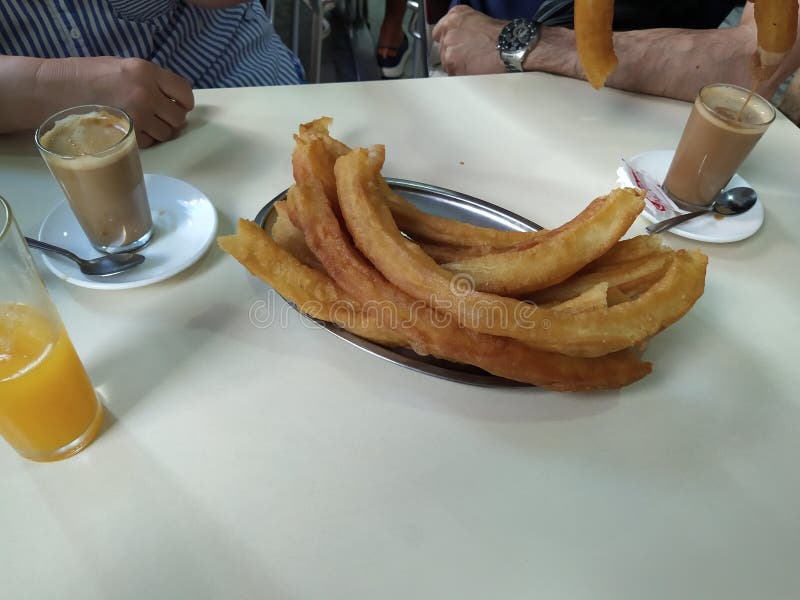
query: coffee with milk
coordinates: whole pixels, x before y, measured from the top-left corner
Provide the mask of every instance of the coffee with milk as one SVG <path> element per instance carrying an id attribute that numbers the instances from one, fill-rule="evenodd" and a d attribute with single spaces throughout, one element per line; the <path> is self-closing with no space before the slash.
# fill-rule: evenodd
<path id="1" fill-rule="evenodd" d="M 725 186 L 765 132 L 775 116 L 774 110 L 767 101 L 743 88 L 725 84 L 715 84 L 704 87 L 698 94 L 664 182 L 664 189 L 679 206 L 689 209 L 711 205 L 717 195 Z"/>
<path id="2" fill-rule="evenodd" d="M 37 132 L 37 140 L 40 150 L 52 173 L 61 186 L 81 226 L 94 247 L 104 252 L 115 252 L 140 248 L 149 241 L 153 227 L 137 145 L 130 118 L 121 110 L 98 106 L 69 109 L 50 118 Z"/>

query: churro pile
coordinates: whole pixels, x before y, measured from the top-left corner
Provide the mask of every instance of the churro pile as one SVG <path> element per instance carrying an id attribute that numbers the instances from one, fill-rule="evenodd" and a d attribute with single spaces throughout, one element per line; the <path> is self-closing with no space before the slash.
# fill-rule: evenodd
<path id="1" fill-rule="evenodd" d="M 653 366 L 639 357 L 648 339 L 684 316 L 703 293 L 707 258 L 698 251 L 670 250 L 654 235 L 619 241 L 644 207 L 643 193 L 636 189 L 616 189 L 590 203 L 579 215 L 559 228 L 531 233 L 484 228 L 424 213 L 393 191 L 380 174 L 384 158 L 384 146 L 351 149 L 328 134 L 330 119 L 325 118 L 300 126 L 292 159 L 295 182 L 284 201 L 277 203 L 269 234 L 255 223 L 240 219 L 237 234 L 218 238 L 221 247 L 303 312 L 388 347 L 408 347 L 417 353 L 475 366 L 500 377 L 558 390 L 587 390 L 617 388 L 633 383 L 648 374 Z"/>

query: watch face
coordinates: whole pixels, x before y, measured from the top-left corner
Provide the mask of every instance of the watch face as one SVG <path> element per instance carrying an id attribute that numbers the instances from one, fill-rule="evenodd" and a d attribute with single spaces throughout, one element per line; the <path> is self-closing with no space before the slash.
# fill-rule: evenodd
<path id="1" fill-rule="evenodd" d="M 534 35 L 535 31 L 534 24 L 530 19 L 518 18 L 506 25 L 499 36 L 498 47 L 501 51 L 506 51 L 513 52 L 527 48 L 527 47 Z"/>

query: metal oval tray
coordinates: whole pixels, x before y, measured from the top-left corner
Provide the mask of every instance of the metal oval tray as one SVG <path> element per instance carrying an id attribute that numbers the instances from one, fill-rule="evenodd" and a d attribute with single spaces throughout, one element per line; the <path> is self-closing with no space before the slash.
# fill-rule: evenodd
<path id="1" fill-rule="evenodd" d="M 495 229 L 519 231 L 536 231 L 542 229 L 538 224 L 488 202 L 454 191 L 422 183 L 400 179 L 386 178 L 387 182 L 393 190 L 411 202 L 420 209 L 434 215 Z M 369 353 L 401 366 L 447 380 L 472 385 L 492 387 L 530 387 L 529 385 L 495 376 L 475 367 L 419 355 L 410 350 L 400 349 L 389 349 L 361 338 L 331 323 L 315 320 L 325 329 L 347 342 Z M 275 203 L 285 199 L 289 190 L 284 190 L 261 209 L 254 220 L 264 229 L 272 224 L 275 214 L 273 208 Z"/>

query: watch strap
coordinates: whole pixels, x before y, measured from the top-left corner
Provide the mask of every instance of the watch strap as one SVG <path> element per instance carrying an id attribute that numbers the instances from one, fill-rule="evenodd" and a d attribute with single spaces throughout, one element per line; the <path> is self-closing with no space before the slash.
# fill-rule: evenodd
<path id="1" fill-rule="evenodd" d="M 540 23 L 534 20 L 526 18 L 516 18 L 504 26 L 498 37 L 497 49 L 507 72 L 523 72 L 523 62 L 539 41 L 539 31 Z"/>

